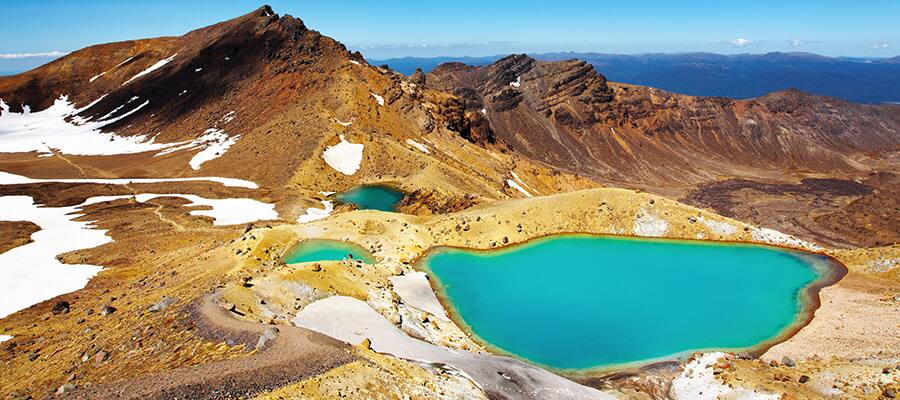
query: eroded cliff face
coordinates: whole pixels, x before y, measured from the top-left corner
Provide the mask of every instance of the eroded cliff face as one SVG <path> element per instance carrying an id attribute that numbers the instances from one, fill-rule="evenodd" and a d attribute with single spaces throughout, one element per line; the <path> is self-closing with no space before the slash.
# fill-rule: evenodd
<path id="1" fill-rule="evenodd" d="M 605 181 L 626 183 L 636 186 L 692 186 L 724 176 L 754 177 L 787 171 L 820 172 L 852 172 L 866 169 L 855 158 L 868 152 L 894 148 L 900 144 L 900 107 L 859 105 L 791 90 L 749 100 L 692 97 L 669 93 L 647 87 L 610 83 L 589 65 L 580 61 L 540 62 L 523 55 L 509 56 L 487 67 L 470 67 L 453 63 L 440 66 L 426 76 L 427 86 L 454 93 L 464 101 L 467 112 L 475 115 L 473 122 L 483 118 L 488 120 L 489 133 L 471 139 L 482 143 L 484 138 L 501 141 L 515 151 L 566 170 L 583 174 Z"/>

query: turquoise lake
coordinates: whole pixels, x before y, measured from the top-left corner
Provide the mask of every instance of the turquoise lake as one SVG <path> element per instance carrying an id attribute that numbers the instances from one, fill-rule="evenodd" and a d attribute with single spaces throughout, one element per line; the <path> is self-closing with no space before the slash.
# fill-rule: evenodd
<path id="1" fill-rule="evenodd" d="M 544 237 L 521 245 L 490 251 L 438 248 L 420 261 L 420 266 L 436 277 L 441 294 L 453 307 L 456 314 L 478 338 L 497 349 L 551 368 L 580 370 L 651 361 L 699 350 L 720 349 L 748 349 L 777 337 L 798 320 L 807 305 L 805 288 L 829 273 L 828 262 L 818 256 L 771 247 L 752 245 L 574 235 Z"/>
<path id="2" fill-rule="evenodd" d="M 356 205 L 358 209 L 364 210 L 368 209 L 384 211 L 395 211 L 397 205 L 406 194 L 389 186 L 385 185 L 363 185 L 335 195 L 337 201 Z"/>
<path id="3" fill-rule="evenodd" d="M 348 254 L 352 254 L 354 259 L 358 259 L 370 264 L 376 263 L 370 252 L 358 245 L 347 242 L 332 240 L 311 239 L 302 241 L 289 250 L 284 260 L 286 264 L 320 261 L 339 261 L 348 256 Z"/>

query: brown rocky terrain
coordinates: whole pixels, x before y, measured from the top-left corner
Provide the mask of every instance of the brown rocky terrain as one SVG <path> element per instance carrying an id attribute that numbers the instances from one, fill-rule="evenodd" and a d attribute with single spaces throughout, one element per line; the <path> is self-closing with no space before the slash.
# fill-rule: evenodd
<path id="1" fill-rule="evenodd" d="M 32 222 L 26 221 L 0 221 L 0 253 L 4 252 L 11 249 L 31 242 L 30 235 L 35 232 L 41 229 Z"/>
<path id="2" fill-rule="evenodd" d="M 519 196 L 503 184 L 513 168 L 540 169 L 545 176 L 552 171 L 517 156 L 485 157 L 458 148 L 457 135 L 449 130 L 439 103 L 449 96 L 425 90 L 401 81 L 401 75 L 368 65 L 359 54 L 350 54 L 342 44 L 307 28 L 298 18 L 277 15 L 267 6 L 246 15 L 176 37 L 96 45 L 70 54 L 37 69 L 16 76 L 0 78 L 0 96 L 15 113 L 27 104 L 34 111 L 42 110 L 63 94 L 79 108 L 102 99 L 76 116 L 83 118 L 123 115 L 131 106 L 116 110 L 134 97 L 150 103 L 120 121 L 103 128 L 122 136 L 150 135 L 156 143 L 170 143 L 197 139 L 209 128 L 223 129 L 230 137 L 241 135 L 230 149 L 195 171 L 187 163 L 197 151 L 189 149 L 160 155 L 155 152 L 93 156 L 54 153 L 55 157 L 37 157 L 33 154 L 0 153 L 2 170 L 32 177 L 131 177 L 224 176 L 248 179 L 266 188 L 305 195 L 345 189 L 357 184 L 375 181 L 400 181 L 408 191 L 417 191 L 436 202 L 432 209 L 459 202 L 468 194 L 489 198 Z M 339 134 L 354 143 L 366 143 L 361 172 L 348 177 L 324 164 L 321 154 L 325 147 L 337 143 Z M 542 189 L 549 192 L 596 185 L 583 179 L 555 179 Z M 407 138 L 424 142 L 423 136 L 435 143 L 430 157 L 407 144 Z M 139 78 L 131 80 L 137 74 L 174 55 L 170 62 Z M 436 179 L 420 179 L 425 175 L 437 175 Z"/>
<path id="3" fill-rule="evenodd" d="M 786 398 L 815 398 L 837 384 L 847 396 L 873 399 L 898 386 L 896 319 L 898 312 L 898 214 L 898 107 L 859 105 L 788 91 L 752 100 L 689 97 L 609 82 L 584 62 L 543 63 L 516 55 L 480 69 L 452 63 L 410 78 L 372 65 L 337 42 L 266 6 L 240 17 L 179 36 L 90 46 L 25 74 L 0 78 L 0 96 L 13 112 L 44 110 L 62 95 L 84 109 L 75 118 L 119 116 L 133 96 L 150 103 L 105 129 L 126 137 L 149 135 L 159 144 L 193 140 L 212 127 L 240 136 L 230 148 L 195 170 L 187 163 L 199 150 L 93 155 L 0 152 L 0 171 L 36 178 L 231 177 L 254 181 L 260 188 L 232 187 L 210 182 L 102 183 L 56 182 L 0 183 L 0 196 L 28 196 L 43 207 L 72 207 L 92 197 L 155 193 L 195 195 L 210 199 L 247 198 L 274 205 L 278 218 L 248 224 L 216 225 L 183 198 L 162 196 L 145 202 L 122 197 L 81 207 L 75 219 L 106 231 L 113 242 L 56 256 L 60 262 L 104 267 L 83 289 L 63 294 L 0 318 L 0 375 L 0 398 L 517 398 L 577 398 L 572 392 L 642 399 L 670 398 L 670 383 L 685 367 L 677 361 L 642 369 L 564 379 L 514 359 L 490 356 L 451 320 L 439 320 L 402 300 L 390 279 L 415 270 L 413 260 L 433 245 L 493 248 L 563 231 L 640 236 L 642 223 L 665 227 L 659 237 L 758 242 L 815 250 L 837 258 L 850 269 L 845 279 L 821 291 L 821 306 L 810 324 L 754 361 L 730 357 L 716 368 L 718 382 L 736 387 L 758 387 Z M 463 364 L 475 373 L 463 373 L 451 366 L 403 359 L 374 349 L 371 341 L 348 344 L 290 323 L 298 310 L 331 295 L 361 300 L 411 338 L 446 348 L 471 351 L 486 362 Z M 368 183 L 390 183 L 407 192 L 396 214 L 338 206 L 331 217 L 298 225 L 297 218 L 333 192 Z M 284 264 L 285 252 L 298 241 L 313 238 L 353 241 L 370 250 L 378 261 L 374 264 L 339 262 Z M 364 146 L 358 172 L 344 175 L 323 160 L 324 150 L 344 140 Z M 0 221 L 0 253 L 25 244 L 39 227 L 31 222 Z M 758 225 L 777 228 L 827 246 L 820 249 L 784 235 L 761 234 Z M 796 358 L 796 367 L 769 363 L 784 356 Z M 143 76 L 133 77 L 169 58 L 169 62 Z M 798 381 L 801 374 L 813 378 L 810 385 Z M 840 246 L 872 247 L 837 251 Z"/>
<path id="4" fill-rule="evenodd" d="M 421 214 L 444 213 L 490 201 L 524 196 L 506 182 L 515 170 L 534 192 L 551 193 L 598 186 L 594 182 L 556 171 L 516 155 L 497 154 L 470 144 L 450 129 L 441 107 L 453 96 L 409 85 L 396 73 L 371 66 L 337 42 L 306 28 L 301 21 L 264 7 L 249 14 L 175 38 L 161 38 L 100 45 L 81 50 L 25 74 L 0 78 L 0 98 L 16 113 L 28 104 L 31 112 L 41 112 L 63 94 L 79 108 L 101 99 L 74 117 L 122 116 L 131 97 L 150 100 L 146 106 L 106 129 L 124 137 L 150 134 L 158 144 L 194 140 L 212 126 L 242 137 L 225 153 L 194 170 L 187 163 L 198 150 L 188 149 L 160 155 L 155 151 L 131 154 L 76 155 L 54 150 L 49 158 L 35 153 L 0 153 L 0 171 L 36 178 L 109 178 L 219 176 L 248 179 L 261 186 L 257 189 L 235 188 L 207 182 L 172 182 L 129 184 L 43 182 L 0 185 L 0 196 L 28 196 L 43 207 L 71 207 L 91 197 L 160 193 L 196 195 L 212 199 L 249 198 L 274 205 L 282 221 L 292 222 L 322 198 L 321 191 L 339 191 L 361 183 L 393 182 L 411 194 L 402 209 Z M 210 217 L 192 215 L 185 199 L 164 197 L 142 202 L 122 198 L 81 208 L 79 219 L 106 231 L 114 242 L 99 247 L 59 255 L 61 262 L 99 265 L 105 269 L 84 288 L 18 311 L 0 320 L 0 334 L 14 336 L 0 345 L 0 361 L 4 366 L 0 397 L 48 398 L 56 394 L 96 398 L 247 397 L 327 372 L 340 378 L 340 364 L 354 372 L 355 384 L 377 393 L 390 393 L 397 388 L 418 388 L 424 381 L 432 388 L 422 393 L 452 393 L 447 381 L 469 395 L 481 393 L 468 380 L 358 349 L 338 345 L 318 334 L 282 328 L 285 344 L 261 351 L 254 348 L 257 337 L 268 325 L 234 331 L 229 319 L 217 319 L 211 335 L 197 316 L 195 305 L 216 288 L 251 274 L 234 260 L 235 248 L 241 248 L 245 226 L 214 226 Z M 341 139 L 365 145 L 360 170 L 352 175 L 341 174 L 323 161 L 323 151 Z M 3 221 L 3 246 L 27 244 L 30 225 Z M 168 58 L 172 61 L 136 80 L 132 77 Z M 407 138 L 428 150 L 419 150 Z"/>
<path id="5" fill-rule="evenodd" d="M 646 87 L 611 83 L 584 61 L 539 62 L 524 55 L 514 55 L 482 68 L 455 63 L 443 64 L 424 77 L 427 87 L 452 92 L 461 99 L 472 141 L 490 146 L 494 143 L 567 172 L 588 177 L 606 185 L 648 190 L 716 210 L 726 215 L 741 217 L 809 239 L 835 245 L 878 245 L 898 242 L 897 183 L 891 178 L 898 167 L 896 153 L 900 146 L 900 105 L 866 106 L 790 90 L 748 100 L 684 96 Z M 855 214 L 866 205 L 877 207 L 882 217 L 869 219 L 864 232 L 849 233 L 837 220 L 839 215 Z"/>

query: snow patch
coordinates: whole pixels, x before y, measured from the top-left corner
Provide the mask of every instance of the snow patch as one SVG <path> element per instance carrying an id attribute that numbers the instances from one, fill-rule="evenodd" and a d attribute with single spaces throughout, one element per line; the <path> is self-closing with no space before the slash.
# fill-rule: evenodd
<path id="1" fill-rule="evenodd" d="M 209 177 L 166 178 L 83 178 L 69 179 L 65 178 L 43 179 L 35 179 L 6 172 L 0 171 L 0 185 L 17 184 L 28 184 L 54 182 L 65 183 L 85 183 L 108 184 L 120 185 L 148 183 L 174 182 L 205 181 L 216 182 L 229 187 L 236 187 L 252 189 L 257 189 L 258 185 L 254 182 L 233 178 Z"/>
<path id="2" fill-rule="evenodd" d="M 397 357 L 418 360 L 424 362 L 435 362 L 441 358 L 438 354 L 450 351 L 434 345 L 409 337 L 363 301 L 351 297 L 341 296 L 332 296 L 312 303 L 301 309 L 292 321 L 294 325 L 317 331 L 351 344 L 359 344 L 365 339 L 370 339 L 372 347 L 376 351 L 390 353 Z"/>
<path id="3" fill-rule="evenodd" d="M 79 206 L 83 207 L 94 204 L 124 199 L 133 199 L 138 202 L 143 203 L 161 197 L 176 197 L 185 199 L 191 202 L 185 207 L 208 206 L 211 210 L 192 210 L 188 214 L 198 216 L 208 216 L 214 219 L 213 224 L 217 226 L 226 225 L 242 224 L 264 220 L 277 220 L 278 216 L 274 209 L 274 204 L 265 203 L 253 199 L 241 198 L 211 199 L 189 194 L 163 194 L 143 193 L 145 194 L 128 195 L 97 196 L 90 198 Z"/>
<path id="4" fill-rule="evenodd" d="M 198 72 L 202 71 L 202 68 L 195 68 L 194 72 Z"/>
<path id="5" fill-rule="evenodd" d="M 509 85 L 510 86 L 514 88 L 519 88 L 521 84 L 521 76 L 518 76 L 516 80 L 517 81 L 510 82 Z"/>
<path id="6" fill-rule="evenodd" d="M 145 135 L 123 137 L 111 132 L 101 132 L 101 128 L 126 118 L 149 104 L 149 100 L 114 118 L 107 119 L 133 101 L 133 99 L 97 121 L 90 121 L 90 118 L 82 118 L 76 115 L 98 103 L 104 96 L 79 109 L 69 102 L 67 96 L 60 96 L 51 107 L 39 112 L 30 112 L 30 108 L 26 106 L 22 113 L 11 113 L 7 104 L 0 99 L 0 153 L 36 152 L 44 154 L 52 154 L 54 149 L 63 153 L 77 155 L 98 155 L 129 154 L 162 149 L 173 145 L 156 143 Z M 66 117 L 72 117 L 72 122 L 66 121 Z"/>
<path id="7" fill-rule="evenodd" d="M 186 89 L 184 90 L 177 95 L 180 96 L 181 96 L 189 92 Z"/>
<path id="8" fill-rule="evenodd" d="M 91 222 L 74 221 L 83 214 L 79 210 L 88 205 L 130 197 L 130 195 L 117 196 L 95 196 L 76 206 L 62 207 L 41 207 L 29 196 L 0 196 L 0 221 L 30 221 L 42 228 L 30 236 L 33 242 L 8 250 L 0 255 L 0 313 L 0 318 L 45 300 L 83 288 L 92 277 L 101 270 L 101 266 L 63 264 L 56 259 L 57 255 L 78 250 L 88 249 L 112 242 L 106 231 L 94 228 Z M 143 202 L 159 197 L 181 197 L 193 202 L 188 206 L 210 206 L 212 210 L 192 210 L 190 215 L 203 215 L 213 217 L 215 225 L 241 224 L 261 220 L 279 219 L 273 205 L 250 199 L 208 199 L 193 195 L 173 194 L 140 194 L 135 197 L 136 201 Z"/>
<path id="9" fill-rule="evenodd" d="M 0 306 L 0 318 L 37 303 L 84 287 L 90 278 L 100 271 L 101 267 L 93 265 L 64 265 L 56 259 L 57 255 L 72 251 L 96 247 L 113 241 L 103 230 L 92 229 L 90 222 L 73 221 L 81 215 L 76 213 L 79 206 L 61 207 L 39 207 L 30 196 L 0 196 L 0 220 L 11 221 L 27 220 L 37 225 L 42 229 L 31 235 L 32 242 L 9 250 L 0 255 Z"/>
<path id="10" fill-rule="evenodd" d="M 815 244 L 769 228 L 755 227 L 751 229 L 751 236 L 754 241 L 783 246 L 806 249 L 812 251 L 820 251 L 825 249 Z"/>
<path id="11" fill-rule="evenodd" d="M 486 108 L 482 108 L 480 111 L 482 114 L 486 116 L 487 115 L 487 111 Z"/>
<path id="12" fill-rule="evenodd" d="M 0 335 L 0 343 L 1 343 L 8 340 L 13 338 L 13 336 L 5 335 Z"/>
<path id="13" fill-rule="evenodd" d="M 89 79 L 89 83 L 91 83 L 93 82 L 101 76 L 105 74 L 107 72 L 105 71 L 103 72 L 101 72 L 101 73 L 94 76 Z"/>
<path id="14" fill-rule="evenodd" d="M 413 338 L 402 331 L 362 300 L 345 296 L 332 296 L 304 306 L 292 320 L 293 325 L 313 330 L 354 345 L 369 338 L 372 350 L 401 358 L 432 364 L 445 364 L 451 366 L 481 386 L 499 386 L 502 378 L 496 371 L 502 371 L 527 381 L 523 397 L 544 398 L 543 392 L 559 398 L 596 399 L 615 399 L 610 395 L 575 383 L 543 370 L 519 361 L 461 350 L 453 350 Z"/>
<path id="15" fill-rule="evenodd" d="M 329 216 L 334 209 L 332 201 L 324 200 L 320 202 L 323 204 L 324 208 L 319 208 L 311 207 L 306 209 L 306 214 L 298 217 L 297 222 L 300 223 L 305 223 L 318 220 L 323 219 Z M 324 194 L 325 192 L 321 192 Z"/>
<path id="16" fill-rule="evenodd" d="M 219 157 L 225 153 L 242 135 L 237 135 L 229 137 L 226 131 L 218 129 L 210 128 L 197 140 L 204 143 L 202 150 L 193 156 L 189 163 L 193 170 L 199 170 L 202 164 L 206 162 Z"/>
<path id="17" fill-rule="evenodd" d="M 157 70 L 161 68 L 173 60 L 177 56 L 177 52 L 171 56 L 165 59 L 161 60 L 135 75 L 123 83 L 121 86 L 123 86 L 131 82 L 136 79 L 138 79 Z"/>
<path id="18" fill-rule="evenodd" d="M 134 59 L 135 56 L 132 56 L 121 62 L 114 67 L 112 68 L 114 69 L 119 67 L 127 63 L 133 59 Z"/>
<path id="19" fill-rule="evenodd" d="M 323 153 L 323 159 L 332 168 L 346 175 L 352 175 L 356 173 L 360 167 L 362 159 L 364 145 L 351 143 L 345 140 L 344 135 L 340 135 L 340 142 L 333 146 L 329 146 Z"/>
<path id="20" fill-rule="evenodd" d="M 380 106 L 384 106 L 385 102 L 383 97 L 379 95 L 374 93 L 370 93 L 371 95 L 376 101 Z"/>
<path id="21" fill-rule="evenodd" d="M 429 283 L 427 275 L 423 272 L 417 271 L 398 276 L 394 276 L 389 278 L 392 284 L 394 292 L 398 294 L 404 303 L 410 306 L 435 316 L 446 321 L 450 321 L 433 291 Z"/>
<path id="22" fill-rule="evenodd" d="M 110 118 L 122 109 L 129 104 L 140 98 L 137 96 L 133 96 L 125 103 L 117 107 L 103 116 L 99 118 L 99 121 L 103 121 L 108 119 L 109 118 Z M 135 110 L 132 111 L 136 111 L 136 108 Z"/>
<path id="23" fill-rule="evenodd" d="M 523 186 L 532 191 L 539 194 L 538 191 L 535 190 L 522 180 L 514 171 L 510 171 L 511 174 L 515 180 Z"/>
<path id="24" fill-rule="evenodd" d="M 351 122 L 346 122 L 339 120 L 335 119 L 336 122 L 341 125 L 345 127 L 349 126 L 353 123 Z"/>
<path id="25" fill-rule="evenodd" d="M 72 122 L 77 125 L 82 125 L 89 121 L 93 117 L 84 117 L 77 115 L 77 114 L 90 108 L 97 104 L 105 98 L 106 98 L 108 94 L 104 94 L 90 103 L 83 107 L 76 109 L 66 116 L 71 116 Z"/>
<path id="26" fill-rule="evenodd" d="M 349 60 L 349 62 L 355 65 L 361 65 L 358 61 L 354 60 Z"/>
<path id="27" fill-rule="evenodd" d="M 430 153 L 429 149 L 424 145 L 415 141 L 416 140 L 410 139 L 406 139 L 406 143 L 415 148 L 425 153 Z"/>
<path id="28" fill-rule="evenodd" d="M 745 400 L 780 400 L 780 395 L 752 390 L 730 387 L 717 380 L 714 374 L 713 367 L 725 354 L 720 352 L 704 353 L 688 363 L 680 375 L 673 380 L 671 385 L 670 394 L 674 400 L 715 400 L 722 399 Z"/>
<path id="29" fill-rule="evenodd" d="M 101 76 L 105 74 L 107 72 L 117 68 L 123 65 L 133 59 L 134 57 L 132 56 L 121 62 L 112 68 L 111 68 L 96 75 L 91 78 L 90 77 L 89 83 L 92 83 Z"/>
<path id="30" fill-rule="evenodd" d="M 507 179 L 506 181 L 508 185 L 509 186 L 517 190 L 527 197 L 533 197 L 532 194 L 527 191 L 515 181 L 511 179 Z"/>
<path id="31" fill-rule="evenodd" d="M 233 120 L 234 120 L 236 114 L 235 111 L 230 111 L 224 115 L 221 120 L 222 124 L 227 124 Z"/>
<path id="32" fill-rule="evenodd" d="M 659 237 L 664 236 L 668 228 L 668 222 L 657 215 L 642 208 L 636 216 L 633 225 L 633 234 L 638 236 L 653 237 Z"/>
<path id="33" fill-rule="evenodd" d="M 372 348 L 380 352 L 389 352 L 398 357 L 414 359 L 426 362 L 433 361 L 431 352 L 442 351 L 436 346 L 411 338 L 397 328 L 363 301 L 351 297 L 341 296 L 333 296 L 313 302 L 300 310 L 292 321 L 294 325 L 317 331 L 342 341 L 352 344 L 358 344 L 367 338 L 372 340 Z"/>

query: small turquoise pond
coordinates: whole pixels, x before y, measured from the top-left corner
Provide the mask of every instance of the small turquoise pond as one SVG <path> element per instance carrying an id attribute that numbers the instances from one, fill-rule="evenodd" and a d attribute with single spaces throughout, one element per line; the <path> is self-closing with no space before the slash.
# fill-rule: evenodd
<path id="1" fill-rule="evenodd" d="M 558 235 L 535 240 L 525 244 L 492 251 L 439 248 L 427 254 L 419 264 L 436 278 L 440 291 L 458 317 L 476 336 L 494 348 L 551 368 L 583 370 L 632 363 L 644 363 L 699 350 L 753 348 L 790 331 L 804 314 L 804 307 L 813 307 L 805 289 L 824 276 L 835 276 L 828 258 L 766 246 L 575 235 Z"/>
<path id="2" fill-rule="evenodd" d="M 289 250 L 284 260 L 285 264 L 300 263 L 318 261 L 339 261 L 345 258 L 348 254 L 352 254 L 354 259 L 358 259 L 368 264 L 373 264 L 376 262 L 368 250 L 358 245 L 347 242 L 332 240 L 311 239 L 302 241 Z"/>
<path id="3" fill-rule="evenodd" d="M 356 205 L 358 209 L 364 210 L 368 209 L 384 211 L 395 211 L 397 205 L 406 194 L 389 186 L 385 185 L 362 185 L 341 193 L 334 196 L 337 201 Z"/>

